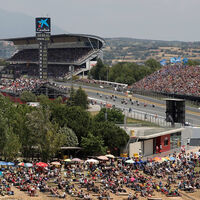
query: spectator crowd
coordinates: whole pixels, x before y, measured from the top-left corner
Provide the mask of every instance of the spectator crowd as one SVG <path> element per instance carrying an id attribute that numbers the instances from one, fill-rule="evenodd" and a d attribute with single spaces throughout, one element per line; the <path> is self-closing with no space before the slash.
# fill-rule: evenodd
<path id="1" fill-rule="evenodd" d="M 130 200 L 144 198 L 154 197 L 158 196 L 165 197 L 163 196 L 171 197 L 184 195 L 186 193 L 196 193 L 200 188 L 200 171 L 195 169 L 199 166 L 200 152 L 186 152 L 184 151 L 177 154 L 176 152 L 169 156 L 170 159 L 156 161 L 152 159 L 143 160 L 139 157 L 131 158 L 117 158 L 109 157 L 106 159 L 98 157 L 93 157 L 100 160 L 91 159 L 85 162 L 77 158 L 75 159 L 60 160 L 52 162 L 44 163 L 40 165 L 34 161 L 31 163 L 14 163 L 13 165 L 3 169 L 1 168 L 0 188 L 4 188 L 3 194 L 0 189 L 0 195 L 14 195 L 13 188 L 14 187 L 30 196 L 44 195 L 48 197 L 74 199 L 72 198 L 89 199 L 126 199 Z"/>
<path id="2" fill-rule="evenodd" d="M 54 87 L 58 89 L 62 89 L 67 91 L 67 88 L 64 86 L 60 85 L 50 82 L 40 79 L 21 78 L 20 78 L 19 79 L 13 80 L 9 79 L 5 79 L 1 80 L 1 82 L 0 89 L 10 91 L 14 93 L 18 93 L 19 94 L 23 92 L 24 91 L 30 91 L 34 92 L 34 90 L 45 84 L 49 84 L 49 85 Z"/>
<path id="3" fill-rule="evenodd" d="M 176 64 L 171 66 L 172 65 L 165 66 L 163 67 L 159 70 L 139 81 L 132 85 L 133 89 L 136 89 L 150 91 L 161 93 L 179 94 L 181 95 L 200 96 L 200 67 L 198 66 L 189 66 L 180 64 Z"/>

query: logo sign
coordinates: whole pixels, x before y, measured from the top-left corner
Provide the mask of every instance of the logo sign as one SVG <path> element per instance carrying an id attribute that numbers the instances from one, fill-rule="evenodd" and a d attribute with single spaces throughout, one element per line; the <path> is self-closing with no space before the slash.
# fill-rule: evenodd
<path id="1" fill-rule="evenodd" d="M 38 41 L 49 41 L 50 39 L 50 33 L 44 32 L 38 32 L 40 33 L 36 33 L 36 37 Z"/>
<path id="2" fill-rule="evenodd" d="M 50 32 L 51 30 L 50 18 L 36 18 L 35 21 L 36 19 L 35 23 L 36 21 L 36 32 Z"/>

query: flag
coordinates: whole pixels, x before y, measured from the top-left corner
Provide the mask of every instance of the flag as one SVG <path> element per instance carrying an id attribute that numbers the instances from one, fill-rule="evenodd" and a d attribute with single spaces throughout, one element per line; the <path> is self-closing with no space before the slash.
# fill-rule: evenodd
<path id="1" fill-rule="evenodd" d="M 182 61 L 184 64 L 188 63 L 188 58 L 183 58 Z"/>
<path id="2" fill-rule="evenodd" d="M 160 64 L 163 66 L 167 65 L 166 64 L 166 59 L 164 59 L 160 61 Z"/>
<path id="3" fill-rule="evenodd" d="M 176 64 L 176 57 L 172 57 L 174 58 L 170 58 L 170 62 L 174 64 L 175 62 Z"/>
<path id="4" fill-rule="evenodd" d="M 181 63 L 181 57 L 177 57 L 179 58 L 176 58 L 176 63 Z"/>

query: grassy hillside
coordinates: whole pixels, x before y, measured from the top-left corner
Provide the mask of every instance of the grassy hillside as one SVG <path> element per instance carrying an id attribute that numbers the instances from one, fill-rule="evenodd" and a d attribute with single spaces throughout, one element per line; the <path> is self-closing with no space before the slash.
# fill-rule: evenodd
<path id="1" fill-rule="evenodd" d="M 153 58 L 159 61 L 165 58 L 165 59 L 169 60 L 172 57 L 176 57 L 180 56 L 182 57 L 186 57 L 190 59 L 200 60 L 200 42 L 193 42 L 171 41 L 148 40 L 129 38 L 128 38 L 106 38 L 106 42 L 107 44 L 104 49 L 104 58 L 107 63 L 112 64 L 110 63 L 115 63 L 121 61 L 135 62 L 142 63 L 148 59 Z"/>

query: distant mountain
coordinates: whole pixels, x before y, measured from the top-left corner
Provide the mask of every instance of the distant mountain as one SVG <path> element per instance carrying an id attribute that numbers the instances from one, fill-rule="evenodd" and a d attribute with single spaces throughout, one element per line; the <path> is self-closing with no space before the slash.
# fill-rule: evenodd
<path id="1" fill-rule="evenodd" d="M 1 26 L 0 30 L 0 37 L 1 39 L 15 37 L 19 37 L 34 36 L 35 34 L 35 16 L 33 17 L 20 13 L 12 12 L 0 9 L 0 22 Z M 65 33 L 65 31 L 53 24 L 52 25 L 52 33 L 54 34 L 58 34 Z"/>

